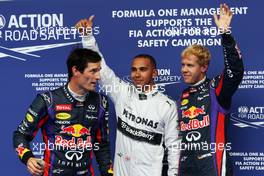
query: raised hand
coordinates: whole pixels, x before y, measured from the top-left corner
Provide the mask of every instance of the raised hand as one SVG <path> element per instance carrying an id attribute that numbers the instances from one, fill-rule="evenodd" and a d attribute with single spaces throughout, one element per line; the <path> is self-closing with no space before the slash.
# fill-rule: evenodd
<path id="1" fill-rule="evenodd" d="M 88 35 L 92 32 L 93 20 L 95 16 L 93 15 L 91 16 L 87 19 L 82 19 L 78 21 L 75 25 L 75 27 L 78 31 L 79 33 L 83 33 L 84 35 Z"/>
<path id="2" fill-rule="evenodd" d="M 220 14 L 218 17 L 215 13 L 214 16 L 214 20 L 216 24 L 216 25 L 220 31 L 222 33 L 229 32 L 230 30 L 230 26 L 231 20 L 233 15 L 228 6 L 224 3 L 225 4 L 220 4 Z"/>

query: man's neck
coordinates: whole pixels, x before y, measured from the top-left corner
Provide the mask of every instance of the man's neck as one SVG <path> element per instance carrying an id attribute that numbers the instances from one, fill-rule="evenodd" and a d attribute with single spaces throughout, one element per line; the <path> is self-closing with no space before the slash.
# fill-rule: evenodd
<path id="1" fill-rule="evenodd" d="M 87 93 L 87 92 L 79 88 L 77 85 L 70 81 L 68 85 L 68 88 L 74 93 L 80 96 L 86 95 Z"/>
<path id="2" fill-rule="evenodd" d="M 78 101 L 83 102 L 84 102 L 87 94 L 87 92 L 83 94 L 81 94 L 77 91 L 76 90 L 76 88 L 72 85 L 74 84 L 69 83 L 68 85 L 68 89 L 70 93 L 74 98 L 75 99 Z M 74 88 L 75 90 L 73 90 Z"/>
<path id="3" fill-rule="evenodd" d="M 153 85 L 145 85 L 142 87 L 137 90 L 139 90 L 143 92 L 144 93 L 148 93 L 152 91 L 154 88 L 155 90 L 156 85 L 155 87 L 155 84 L 151 84 Z"/>
<path id="4" fill-rule="evenodd" d="M 201 83 L 205 81 L 206 77 L 205 75 L 201 80 L 191 86 L 196 86 L 201 84 Z"/>

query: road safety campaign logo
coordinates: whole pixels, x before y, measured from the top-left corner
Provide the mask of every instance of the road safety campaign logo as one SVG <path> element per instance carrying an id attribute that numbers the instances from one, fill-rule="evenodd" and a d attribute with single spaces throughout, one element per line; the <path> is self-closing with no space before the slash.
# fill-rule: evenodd
<path id="1" fill-rule="evenodd" d="M 257 129 L 264 128 L 264 107 L 260 106 L 241 106 L 237 108 L 237 112 L 231 112 L 230 116 L 231 120 L 235 126 L 242 128 L 253 128 Z"/>
<path id="2" fill-rule="evenodd" d="M 81 43 L 80 41 L 76 42 L 72 42 L 76 39 L 83 35 L 75 29 L 74 24 L 70 27 L 64 26 L 64 13 L 54 13 L 30 14 L 23 13 L 25 14 L 12 14 L 6 15 L 0 14 L 0 42 L 1 40 L 0 49 L 0 59 L 7 57 L 12 58 L 17 60 L 26 61 L 27 59 L 40 58 L 41 56 L 32 52 L 34 52 L 72 45 Z M 14 42 L 20 42 L 22 46 L 20 47 L 9 47 L 3 45 L 9 44 Z M 99 34 L 99 27 L 94 27 L 90 30 L 94 35 Z M 49 44 L 42 44 L 48 40 Z M 35 43 L 33 45 L 27 44 L 29 42 Z M 36 41 L 41 44 L 35 45 Z"/>

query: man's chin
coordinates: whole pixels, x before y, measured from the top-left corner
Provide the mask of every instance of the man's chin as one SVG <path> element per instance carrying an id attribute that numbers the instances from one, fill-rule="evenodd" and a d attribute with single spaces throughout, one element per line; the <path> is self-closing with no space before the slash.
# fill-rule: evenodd
<path id="1" fill-rule="evenodd" d="M 95 91 L 96 89 L 95 85 L 94 87 L 90 87 L 85 90 L 89 91 Z"/>
<path id="2" fill-rule="evenodd" d="M 184 83 L 187 84 L 192 84 L 192 81 L 189 79 L 183 79 Z"/>

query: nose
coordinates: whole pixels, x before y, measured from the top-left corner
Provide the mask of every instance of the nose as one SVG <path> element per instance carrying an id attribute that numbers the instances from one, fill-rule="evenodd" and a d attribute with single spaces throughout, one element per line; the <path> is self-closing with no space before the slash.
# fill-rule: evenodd
<path id="1" fill-rule="evenodd" d="M 140 71 L 136 70 L 138 71 L 135 71 L 135 77 L 140 77 Z"/>
<path id="2" fill-rule="evenodd" d="M 101 78 L 100 72 L 97 72 L 95 76 L 96 80 L 100 80 Z"/>
<path id="3" fill-rule="evenodd" d="M 182 65 L 181 70 L 182 73 L 186 73 L 188 70 L 186 66 L 184 65 Z"/>

